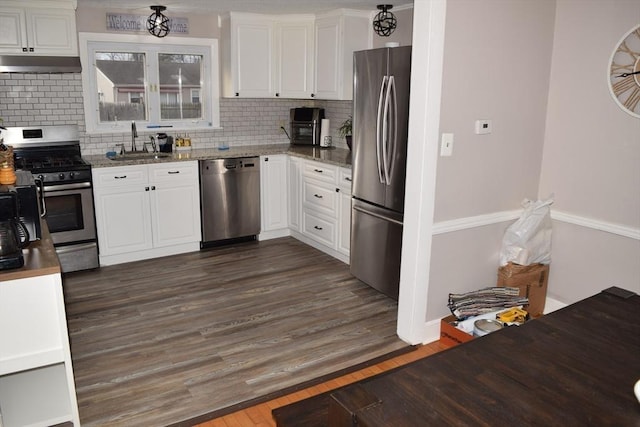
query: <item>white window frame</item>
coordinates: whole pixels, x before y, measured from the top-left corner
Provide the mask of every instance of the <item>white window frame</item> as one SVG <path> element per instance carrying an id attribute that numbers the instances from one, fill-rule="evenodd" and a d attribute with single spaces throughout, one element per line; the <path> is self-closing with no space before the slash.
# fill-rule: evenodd
<path id="1" fill-rule="evenodd" d="M 95 51 L 114 51 L 189 54 L 203 55 L 203 66 L 201 95 L 202 119 L 170 120 L 161 120 L 160 115 L 159 86 L 157 68 L 157 62 L 148 56 L 145 86 L 148 97 L 149 117 L 147 121 L 136 121 L 138 130 L 159 125 L 172 127 L 172 130 L 220 129 L 219 91 L 218 40 L 181 37 L 164 37 L 159 44 L 157 39 L 144 35 L 129 35 L 82 32 L 78 34 L 80 55 L 83 66 L 82 77 L 85 99 L 84 105 L 86 134 L 94 134 L 131 131 L 130 121 L 100 123 L 98 107 L 99 103 L 96 74 Z"/>

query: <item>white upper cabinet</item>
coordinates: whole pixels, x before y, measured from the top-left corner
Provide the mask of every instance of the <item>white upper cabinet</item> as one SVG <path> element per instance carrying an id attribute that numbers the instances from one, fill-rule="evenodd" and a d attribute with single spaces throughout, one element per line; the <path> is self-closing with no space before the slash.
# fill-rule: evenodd
<path id="1" fill-rule="evenodd" d="M 313 17 L 297 16 L 286 21 L 276 23 L 276 32 L 277 48 L 276 63 L 277 67 L 275 75 L 276 79 L 276 96 L 287 98 L 309 98 L 314 97 L 313 91 L 314 69 L 314 22 Z"/>
<path id="2" fill-rule="evenodd" d="M 223 40 L 223 96 L 228 97 L 261 98 L 279 97 L 294 98 L 308 98 L 312 96 L 313 74 L 313 17 L 309 15 L 289 15 L 281 17 L 272 15 L 264 15 L 232 12 L 223 22 L 222 36 Z"/>
<path id="3" fill-rule="evenodd" d="M 272 22 L 253 15 L 239 15 L 232 13 L 230 22 L 231 34 L 231 55 L 230 62 L 233 79 L 232 95 L 226 93 L 225 96 L 260 97 L 270 97 L 275 95 L 273 76 L 275 70 L 274 35 L 274 26 Z"/>
<path id="4" fill-rule="evenodd" d="M 353 90 L 353 52 L 371 48 L 371 37 L 369 13 L 341 10 L 340 11 L 317 17 L 315 21 L 315 94 L 320 99 L 351 100 Z"/>
<path id="5" fill-rule="evenodd" d="M 342 99 L 347 100 L 352 98 L 352 56 L 354 51 L 370 48 L 371 42 L 368 12 L 342 10 L 320 17 L 313 15 L 267 15 L 231 12 L 222 22 L 222 77 L 223 97 L 264 98 L 278 97 L 300 99 Z"/>
<path id="6" fill-rule="evenodd" d="M 62 2 L 60 8 L 46 7 L 22 7 L 21 2 L 6 2 L 0 1 L 0 54 L 46 56 L 78 56 L 78 48 L 74 4 L 70 2 Z"/>

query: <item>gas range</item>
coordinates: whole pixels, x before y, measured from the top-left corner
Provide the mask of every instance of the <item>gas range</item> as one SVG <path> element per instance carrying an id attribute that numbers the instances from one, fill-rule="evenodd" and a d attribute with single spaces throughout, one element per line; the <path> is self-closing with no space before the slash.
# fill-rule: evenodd
<path id="1" fill-rule="evenodd" d="M 77 125 L 53 125 L 37 127 L 12 127 L 2 131 L 4 144 L 13 147 L 15 168 L 31 172 L 39 185 L 41 194 L 41 213 L 47 223 L 63 272 L 95 268 L 99 266 L 92 188 L 91 166 L 82 160 Z"/>
<path id="2" fill-rule="evenodd" d="M 5 144 L 13 147 L 14 151 L 16 169 L 28 170 L 37 178 L 47 183 L 66 183 L 86 181 L 90 181 L 91 167 L 81 157 L 80 147 L 77 126 L 73 125 L 59 125 L 55 126 L 29 127 L 16 127 L 8 128 L 3 133 Z"/>

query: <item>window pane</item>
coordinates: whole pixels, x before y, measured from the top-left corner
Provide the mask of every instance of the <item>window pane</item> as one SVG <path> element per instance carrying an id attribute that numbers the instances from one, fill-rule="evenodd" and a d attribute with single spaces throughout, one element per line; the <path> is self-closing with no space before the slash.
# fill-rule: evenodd
<path id="1" fill-rule="evenodd" d="M 107 122 L 141 120 L 147 120 L 147 97 L 145 85 L 145 55 L 141 53 L 111 52 L 96 52 L 95 56 L 96 60 L 97 74 L 96 72 L 99 104 L 99 122 Z"/>
<path id="2" fill-rule="evenodd" d="M 198 98 L 197 102 L 193 102 L 191 95 L 193 90 L 200 90 L 202 83 L 202 71 L 203 57 L 199 55 L 175 54 L 159 54 L 159 68 L 161 111 L 161 119 L 202 119 L 202 108 Z"/>

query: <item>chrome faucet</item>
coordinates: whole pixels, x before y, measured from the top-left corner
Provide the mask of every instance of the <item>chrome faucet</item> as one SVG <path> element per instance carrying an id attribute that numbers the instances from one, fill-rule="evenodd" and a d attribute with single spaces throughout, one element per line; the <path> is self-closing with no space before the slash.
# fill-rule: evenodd
<path id="1" fill-rule="evenodd" d="M 149 152 L 146 146 L 150 144 L 152 148 L 152 153 L 157 153 L 157 148 L 155 140 L 156 139 L 152 136 L 150 136 L 150 142 L 144 142 L 143 145 L 143 152 Z"/>
<path id="2" fill-rule="evenodd" d="M 139 137 L 138 136 L 135 121 L 132 121 L 131 127 L 132 139 L 132 143 L 131 150 L 132 152 L 136 152 L 137 151 L 136 147 L 135 138 Z"/>

